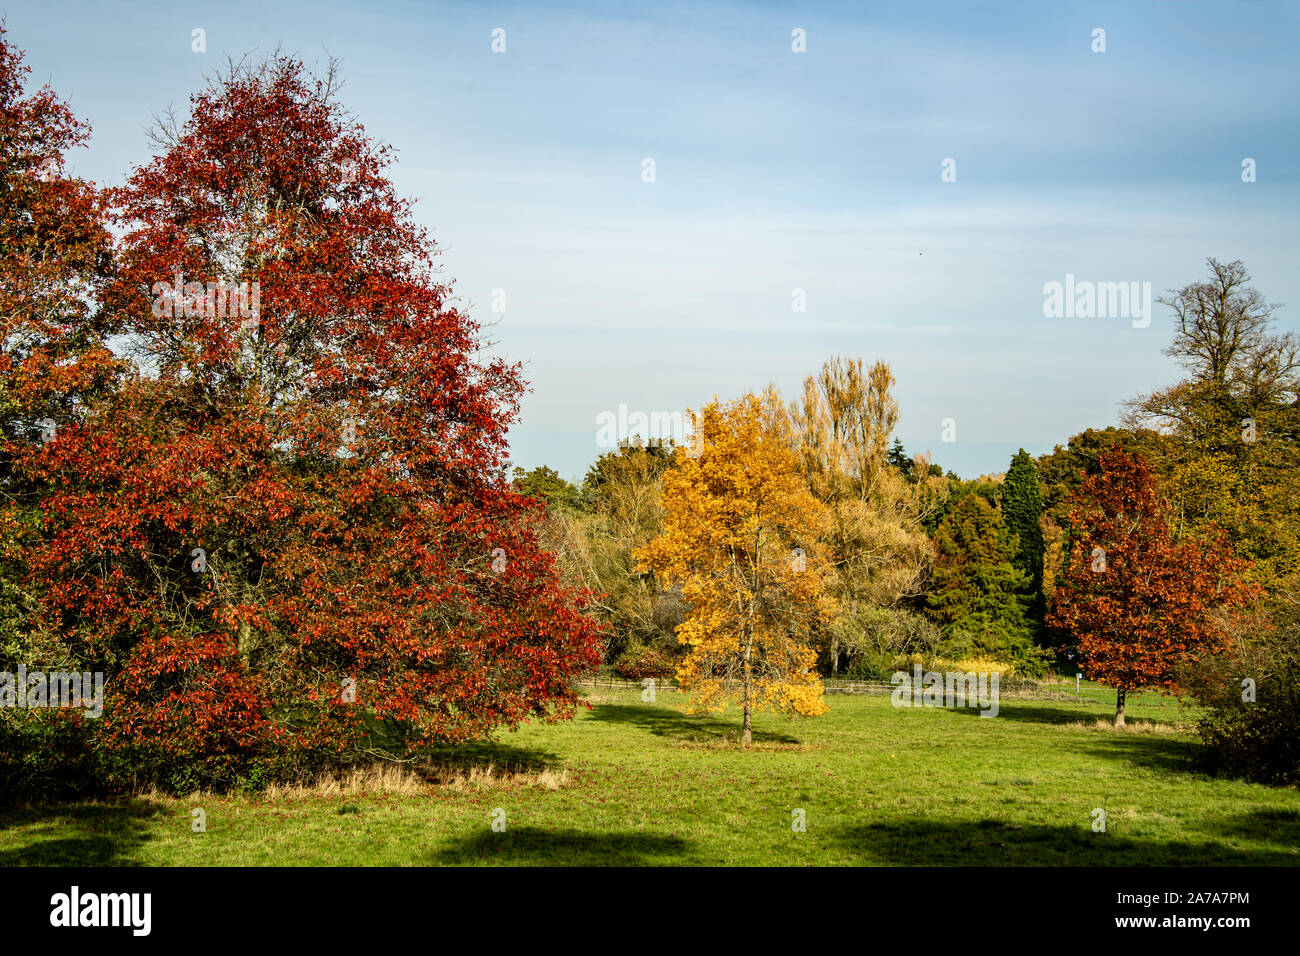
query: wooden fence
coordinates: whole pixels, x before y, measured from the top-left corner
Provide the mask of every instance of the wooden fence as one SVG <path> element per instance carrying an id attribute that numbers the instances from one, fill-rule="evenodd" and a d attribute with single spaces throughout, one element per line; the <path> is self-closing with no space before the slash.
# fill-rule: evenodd
<path id="1" fill-rule="evenodd" d="M 1071 701 L 1077 701 L 1113 706 L 1115 702 L 1115 690 L 1094 686 L 1084 687 L 1077 691 L 1067 683 L 1050 683 L 1026 681 L 1007 681 L 999 683 L 999 698 Z M 895 686 L 889 681 L 876 679 L 823 678 L 823 683 L 826 694 L 847 694 L 890 695 Z M 574 681 L 575 686 L 615 689 L 645 689 L 642 680 L 622 678 L 612 674 L 585 675 Z M 1130 704 L 1139 702 L 1145 706 L 1178 706 L 1176 699 L 1150 692 L 1142 694 L 1131 693 L 1126 697 Z M 654 679 L 658 689 L 676 689 L 676 680 L 667 677 Z"/>

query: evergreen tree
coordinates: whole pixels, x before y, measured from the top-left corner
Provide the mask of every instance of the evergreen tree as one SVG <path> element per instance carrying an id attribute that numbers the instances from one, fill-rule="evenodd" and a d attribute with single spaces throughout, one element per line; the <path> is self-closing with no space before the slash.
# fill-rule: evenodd
<path id="1" fill-rule="evenodd" d="M 1031 672 L 1037 669 L 1039 656 L 1034 647 L 1032 626 L 1026 612 L 1028 575 L 1016 566 L 1017 539 L 1008 529 L 999 510 L 980 495 L 971 494 L 941 522 L 934 539 L 938 555 L 933 572 L 933 588 L 927 599 L 928 610 L 944 630 L 948 654 L 979 653 L 1016 663 Z"/>
<path id="2" fill-rule="evenodd" d="M 895 438 L 887 456 L 887 461 L 889 465 L 897 469 L 903 477 L 910 481 L 916 481 L 915 465 L 914 461 L 906 452 L 901 440 Z"/>
<path id="3" fill-rule="evenodd" d="M 1005 481 L 1002 498 L 1003 518 L 1009 531 L 1017 537 L 1018 543 L 1014 560 L 1015 565 L 1029 577 L 1029 591 L 1032 609 L 1036 616 L 1040 613 L 1045 545 L 1040 520 L 1043 508 L 1035 462 L 1022 447 L 1012 459 Z"/>
<path id="4" fill-rule="evenodd" d="M 547 466 L 543 465 L 530 470 L 518 466 L 513 469 L 513 486 L 522 494 L 545 502 L 549 509 L 573 512 L 582 511 L 583 501 L 581 490 Z"/>

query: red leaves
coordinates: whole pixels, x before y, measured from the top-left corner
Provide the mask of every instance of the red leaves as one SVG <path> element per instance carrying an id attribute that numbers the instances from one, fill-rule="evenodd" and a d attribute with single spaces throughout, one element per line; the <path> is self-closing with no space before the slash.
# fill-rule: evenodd
<path id="1" fill-rule="evenodd" d="M 195 757 L 259 752 L 281 735 L 280 730 L 268 721 L 269 701 L 228 643 L 217 636 L 165 636 L 144 638 L 135 645 L 129 658 L 109 686 L 103 741 L 111 747 L 147 746 L 175 756 Z"/>
<path id="2" fill-rule="evenodd" d="M 29 69 L 21 64 L 21 53 L 8 44 L 0 27 L 0 190 L 3 194 L 3 211 L 0 215 L 0 342 L 0 379 L 6 400 L 38 417 L 52 415 L 56 421 L 66 421 L 67 396 L 102 385 L 116 365 L 85 302 L 107 271 L 109 235 L 102 225 L 103 198 L 92 185 L 63 175 L 64 153 L 83 144 L 90 132 L 47 87 L 27 95 L 22 88 Z"/>
<path id="3" fill-rule="evenodd" d="M 432 247 L 382 173 L 388 158 L 296 62 L 278 57 L 259 69 L 239 70 L 195 99 L 190 121 L 173 132 L 173 145 L 112 193 L 114 219 L 124 232 L 94 327 L 84 315 L 67 315 L 67 335 L 114 334 L 131 340 L 136 364 L 126 369 L 91 349 L 80 379 L 50 359 L 33 360 L 47 391 L 76 396 L 77 413 L 61 420 L 57 441 L 15 448 L 15 463 L 44 524 L 21 551 L 31 587 L 40 595 L 35 622 L 77 657 L 108 670 L 109 715 L 101 730 L 105 744 L 223 760 L 282 750 L 360 747 L 364 712 L 399 723 L 411 744 L 464 739 L 534 716 L 568 715 L 576 701 L 568 678 L 599 663 L 598 626 L 581 612 L 584 596 L 563 589 L 531 529 L 532 509 L 504 480 L 505 436 L 523 388 L 518 366 L 480 358 L 479 328 L 434 278 Z M 153 306 L 179 271 L 181 290 L 257 283 L 257 317 Z M 111 378 L 111 390 L 80 389 L 96 376 Z M 504 566 L 494 567 L 492 549 L 503 549 Z"/>
<path id="4" fill-rule="evenodd" d="M 1157 496 L 1155 480 L 1144 461 L 1114 446 L 1100 457 L 1101 473 L 1087 478 L 1072 499 L 1070 561 L 1055 593 L 1047 624 L 1067 630 L 1078 644 L 1090 677 L 1129 691 L 1149 686 L 1174 689 L 1177 666 L 1201 654 L 1212 654 L 1221 649 L 1223 635 L 1215 611 L 1247 604 L 1261 594 L 1242 578 L 1250 563 L 1233 555 L 1224 535 L 1215 534 L 1204 539 L 1176 540 L 1170 527 L 1168 504 Z"/>

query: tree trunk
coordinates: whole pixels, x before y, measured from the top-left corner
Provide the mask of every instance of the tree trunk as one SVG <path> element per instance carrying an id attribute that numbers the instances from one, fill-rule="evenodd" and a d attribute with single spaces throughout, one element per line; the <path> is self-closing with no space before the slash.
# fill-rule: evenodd
<path id="1" fill-rule="evenodd" d="M 752 702 L 753 698 L 752 683 L 752 672 L 750 664 L 746 661 L 744 673 L 742 738 L 741 742 L 743 747 L 749 747 L 752 743 Z"/>
<path id="2" fill-rule="evenodd" d="M 240 622 L 237 639 L 237 649 L 245 664 L 249 663 L 251 654 L 251 625 L 246 619 Z"/>
<path id="3" fill-rule="evenodd" d="M 1120 728 L 1125 726 L 1125 708 L 1126 690 L 1121 687 L 1117 691 L 1115 727 Z"/>

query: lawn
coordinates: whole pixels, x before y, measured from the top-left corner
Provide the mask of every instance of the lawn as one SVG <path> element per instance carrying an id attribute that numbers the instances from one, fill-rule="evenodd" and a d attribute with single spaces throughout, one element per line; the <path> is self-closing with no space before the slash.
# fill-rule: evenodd
<path id="1" fill-rule="evenodd" d="M 574 722 L 527 726 L 497 742 L 451 753 L 440 784 L 334 793 L 300 792 L 277 796 L 147 798 L 1 811 L 0 863 L 8 865 L 436 865 L 440 864 L 773 865 L 1300 865 L 1300 792 L 1208 777 L 1196 769 L 1199 747 L 1185 712 L 1169 701 L 1140 698 L 1130 706 L 1130 730 L 1097 725 L 1110 709 L 1098 702 L 1003 700 L 998 718 L 980 718 L 977 710 L 895 709 L 886 696 L 832 696 L 827 716 L 795 722 L 760 714 L 752 750 L 739 750 L 735 710 L 719 718 L 685 716 L 682 697 L 661 690 L 657 703 L 643 703 L 638 691 L 597 690 Z M 1106 832 L 1093 832 L 1094 807 L 1106 811 Z M 192 832 L 191 813 L 204 811 L 207 832 Z M 504 831 L 491 829 L 496 810 L 504 811 Z M 803 810 L 804 833 L 793 828 L 796 810 Z"/>

